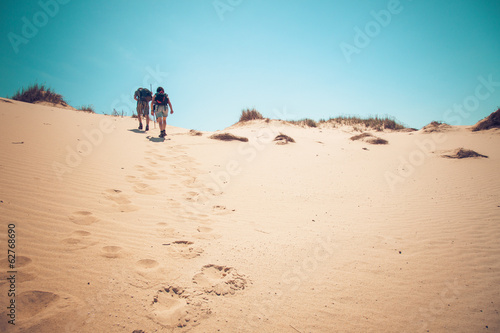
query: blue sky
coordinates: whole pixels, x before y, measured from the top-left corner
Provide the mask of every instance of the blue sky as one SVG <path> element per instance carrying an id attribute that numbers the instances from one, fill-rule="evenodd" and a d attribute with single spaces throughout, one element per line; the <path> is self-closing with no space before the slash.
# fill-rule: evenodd
<path id="1" fill-rule="evenodd" d="M 137 86 L 162 85 L 170 96 L 176 114 L 167 121 L 171 125 L 202 130 L 222 129 L 236 122 L 243 108 L 257 108 L 265 117 L 290 119 L 311 118 L 316 120 L 343 115 L 367 116 L 389 115 L 408 126 L 419 128 L 434 120 L 460 125 L 473 124 L 497 109 L 500 103 L 500 0 L 433 1 L 429 0 L 287 0 L 245 0 L 109 1 L 57 0 L 25 1 L 5 0 L 0 4 L 1 54 L 0 97 L 12 96 L 19 88 L 35 83 L 43 83 L 62 95 L 72 106 L 93 105 L 98 113 L 110 113 L 115 108 L 131 114 L 134 104 L 132 96 Z"/>

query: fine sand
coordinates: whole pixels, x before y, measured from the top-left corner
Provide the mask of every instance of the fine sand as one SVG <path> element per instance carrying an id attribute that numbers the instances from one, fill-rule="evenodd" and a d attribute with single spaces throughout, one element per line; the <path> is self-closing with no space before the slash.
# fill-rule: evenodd
<path id="1" fill-rule="evenodd" d="M 2 222 L 0 237 L 0 332 L 8 332 L 336 332 L 500 332 L 500 129 L 472 132 L 470 127 L 445 127 L 435 131 L 393 132 L 368 131 L 387 144 L 371 144 L 369 140 L 350 140 L 361 133 L 349 128 L 304 128 L 277 121 L 253 121 L 220 131 L 248 138 L 248 142 L 211 140 L 212 132 L 194 136 L 188 129 L 167 126 L 167 141 L 158 139 L 159 130 L 138 131 L 135 119 L 99 115 L 1 99 L 0 104 L 0 211 Z M 8 226 L 15 230 L 15 268 L 8 266 Z M 462 147 L 488 157 L 468 158 L 443 158 Z M 15 300 L 15 326 L 8 324 L 11 300 Z M 282 133 L 295 141 L 273 139 Z M 8 296 L 14 286 L 15 296 Z"/>

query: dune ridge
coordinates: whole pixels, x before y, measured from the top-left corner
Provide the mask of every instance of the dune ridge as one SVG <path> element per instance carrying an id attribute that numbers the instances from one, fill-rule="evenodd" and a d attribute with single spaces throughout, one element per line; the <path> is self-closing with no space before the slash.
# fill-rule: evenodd
<path id="1" fill-rule="evenodd" d="M 498 128 L 474 133 L 470 127 L 460 126 L 441 132 L 376 132 L 389 144 L 377 145 L 349 139 L 360 132 L 349 126 L 306 128 L 279 121 L 249 121 L 220 131 L 247 138 L 248 142 L 211 140 L 212 133 L 190 136 L 190 130 L 167 126 L 168 140 L 159 142 L 156 131 L 138 132 L 135 119 L 90 114 L 47 106 L 10 101 L 0 104 L 0 145 L 2 149 L 0 199 L 2 222 L 1 244 L 7 244 L 7 224 L 14 224 L 17 232 L 16 255 L 17 318 L 15 331 L 6 321 L 7 253 L 0 256 L 2 305 L 0 331 L 39 332 L 302 332 L 422 332 L 495 331 L 499 331 L 500 277 L 500 182 L 497 176 L 500 160 Z M 474 159 L 447 159 L 440 156 L 463 146 L 489 157 Z M 282 133 L 295 140 L 293 144 L 277 145 L 274 139 Z"/>

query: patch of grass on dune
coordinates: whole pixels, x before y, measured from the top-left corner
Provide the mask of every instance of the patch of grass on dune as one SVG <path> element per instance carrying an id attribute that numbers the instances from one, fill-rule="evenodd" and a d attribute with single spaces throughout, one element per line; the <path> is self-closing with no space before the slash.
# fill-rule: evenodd
<path id="1" fill-rule="evenodd" d="M 278 141 L 286 144 L 290 142 L 295 143 L 295 140 L 291 137 L 282 133 L 281 133 L 275 137 L 274 141 Z"/>
<path id="2" fill-rule="evenodd" d="M 325 123 L 332 123 L 342 125 L 354 126 L 358 126 L 362 125 L 368 128 L 371 128 L 380 131 L 385 129 L 396 130 L 401 130 L 406 128 L 405 126 L 397 122 L 393 119 L 389 117 L 378 117 L 378 116 L 367 118 L 362 118 L 354 116 L 338 116 L 338 117 L 327 119 L 329 120 L 320 120 L 320 124 Z"/>
<path id="3" fill-rule="evenodd" d="M 487 117 L 476 124 L 472 129 L 472 131 L 476 131 L 487 130 L 493 128 L 500 128 L 500 108 L 498 108 L 498 109 Z"/>
<path id="4" fill-rule="evenodd" d="M 286 122 L 293 124 L 306 127 L 312 127 L 314 128 L 318 126 L 318 124 L 316 121 L 309 118 L 303 118 L 305 119 L 295 120 L 289 120 Z"/>
<path id="5" fill-rule="evenodd" d="M 81 111 L 91 113 L 95 113 L 95 109 L 94 109 L 93 105 L 84 105 L 80 107 L 79 106 L 78 111 Z M 118 116 L 117 112 L 116 114 L 113 114 L 111 115 Z"/>
<path id="6" fill-rule="evenodd" d="M 355 136 L 353 136 L 349 139 L 353 141 L 361 140 L 371 144 L 378 145 L 383 145 L 388 144 L 388 141 L 384 139 L 377 137 L 373 136 L 372 134 L 368 133 L 365 132 Z"/>
<path id="7" fill-rule="evenodd" d="M 42 102 L 47 102 L 56 104 L 60 104 L 64 106 L 68 105 L 61 95 L 56 93 L 49 88 L 47 88 L 43 85 L 34 84 L 27 88 L 23 88 L 17 91 L 11 99 L 15 100 L 29 103 Z"/>
<path id="8" fill-rule="evenodd" d="M 240 117 L 239 122 L 243 122 L 247 121 L 260 119 L 264 119 L 264 118 L 261 113 L 254 108 L 252 109 L 246 108 L 248 109 L 243 109 L 241 114 Z"/>
<path id="9" fill-rule="evenodd" d="M 214 139 L 224 141 L 232 141 L 236 140 L 244 142 L 248 142 L 248 138 L 244 137 L 237 136 L 229 133 L 221 133 L 217 134 L 214 134 L 209 137 L 210 139 Z"/>
<path id="10" fill-rule="evenodd" d="M 472 150 L 463 148 L 459 148 L 451 155 L 442 155 L 443 157 L 455 159 L 472 158 L 488 158 L 488 156 L 478 153 Z"/>

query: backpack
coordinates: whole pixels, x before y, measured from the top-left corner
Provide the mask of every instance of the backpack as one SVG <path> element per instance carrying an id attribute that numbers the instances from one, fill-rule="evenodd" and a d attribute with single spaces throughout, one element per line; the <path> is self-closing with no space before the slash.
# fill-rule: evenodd
<path id="1" fill-rule="evenodd" d="M 164 93 L 156 93 L 155 96 L 155 104 L 158 105 L 168 105 L 168 100 L 169 102 L 168 95 Z"/>
<path id="2" fill-rule="evenodd" d="M 139 89 L 139 97 L 140 101 L 144 101 L 148 102 L 152 100 L 152 95 L 151 91 L 145 88 L 141 88 L 143 89 Z"/>

